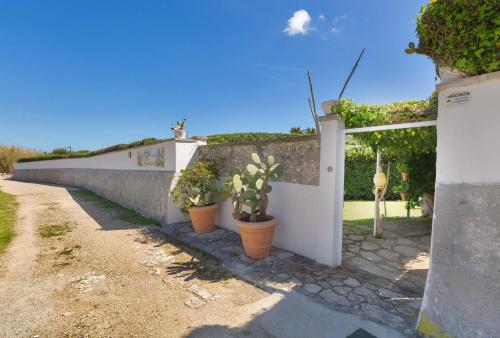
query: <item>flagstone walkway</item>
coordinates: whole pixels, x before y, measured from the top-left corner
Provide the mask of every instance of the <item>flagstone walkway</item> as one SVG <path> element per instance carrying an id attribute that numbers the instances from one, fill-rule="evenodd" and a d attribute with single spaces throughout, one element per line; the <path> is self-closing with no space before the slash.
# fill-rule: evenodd
<path id="1" fill-rule="evenodd" d="M 388 279 L 401 288 L 413 291 L 419 294 L 423 294 L 429 265 L 430 256 L 431 220 L 423 218 L 404 219 L 399 220 L 386 221 L 382 239 L 373 239 L 371 227 L 367 226 L 355 225 L 346 221 L 344 226 L 343 241 L 343 259 L 345 267 L 361 270 Z"/>
<path id="2" fill-rule="evenodd" d="M 226 268 L 240 277 L 261 287 L 271 292 L 284 292 L 295 290 L 307 296 L 336 310 L 360 315 L 367 319 L 384 324 L 396 329 L 409 336 L 413 336 L 416 322 L 421 302 L 421 294 L 398 286 L 392 280 L 374 275 L 360 270 L 341 267 L 337 268 L 331 268 L 317 263 L 307 258 L 277 248 L 273 248 L 271 255 L 263 260 L 256 260 L 248 258 L 244 253 L 240 237 L 237 233 L 219 228 L 214 232 L 206 234 L 198 234 L 192 231 L 190 223 L 170 224 L 162 228 L 163 232 L 176 239 L 217 257 Z"/>

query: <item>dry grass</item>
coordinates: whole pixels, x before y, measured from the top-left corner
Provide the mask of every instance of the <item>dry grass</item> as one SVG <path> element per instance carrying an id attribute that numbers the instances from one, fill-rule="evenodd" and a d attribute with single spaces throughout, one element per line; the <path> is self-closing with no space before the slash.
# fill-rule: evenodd
<path id="1" fill-rule="evenodd" d="M 25 157 L 31 157 L 40 155 L 41 153 L 37 151 L 23 148 L 15 146 L 0 145 L 0 173 L 10 173 L 13 171 L 14 165 L 18 159 Z"/>
<path id="2" fill-rule="evenodd" d="M 72 230 L 73 226 L 74 225 L 70 222 L 63 222 L 65 223 L 48 224 L 42 225 L 39 230 L 40 235 L 45 238 L 56 237 L 61 236 Z"/>

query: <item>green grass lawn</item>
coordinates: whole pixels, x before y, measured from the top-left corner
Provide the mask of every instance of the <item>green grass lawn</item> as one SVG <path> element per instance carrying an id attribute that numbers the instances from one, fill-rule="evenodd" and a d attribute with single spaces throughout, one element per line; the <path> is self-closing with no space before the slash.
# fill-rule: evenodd
<path id="1" fill-rule="evenodd" d="M 0 254 L 4 251 L 14 235 L 14 226 L 16 219 L 16 211 L 17 205 L 16 201 L 15 196 L 6 193 L 0 190 Z"/>
<path id="2" fill-rule="evenodd" d="M 345 201 L 344 204 L 343 215 L 343 219 L 357 224 L 369 225 L 373 224 L 374 212 L 374 201 Z M 387 209 L 387 215 L 384 216 L 388 219 L 397 219 L 402 217 L 406 217 L 407 214 L 404 202 L 400 201 L 386 201 Z M 410 209 L 410 217 L 420 217 L 421 213 L 420 208 Z M 380 205 L 381 214 L 384 214 L 384 206 L 382 202 Z"/>

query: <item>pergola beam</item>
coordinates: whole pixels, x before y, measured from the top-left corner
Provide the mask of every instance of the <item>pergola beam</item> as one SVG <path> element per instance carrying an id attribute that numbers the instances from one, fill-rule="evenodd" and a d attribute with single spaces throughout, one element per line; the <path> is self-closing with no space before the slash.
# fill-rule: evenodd
<path id="1" fill-rule="evenodd" d="M 343 130 L 345 134 L 350 134 L 368 132 L 382 131 L 387 130 L 406 129 L 410 128 L 429 127 L 437 125 L 437 120 L 433 120 L 427 121 L 416 122 L 397 124 L 386 125 L 366 127 L 347 129 Z"/>

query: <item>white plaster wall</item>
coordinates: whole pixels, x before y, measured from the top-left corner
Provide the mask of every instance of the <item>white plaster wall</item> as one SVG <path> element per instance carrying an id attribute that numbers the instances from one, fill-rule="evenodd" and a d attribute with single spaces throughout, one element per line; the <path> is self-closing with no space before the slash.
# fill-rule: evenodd
<path id="1" fill-rule="evenodd" d="M 500 107 L 499 103 L 500 91 L 500 72 L 496 72 L 443 85 L 439 97 L 438 134 L 436 178 L 437 183 L 484 183 L 500 181 Z M 470 91 L 470 102 L 466 104 L 447 105 L 446 101 L 448 94 L 463 91 Z"/>
<path id="2" fill-rule="evenodd" d="M 271 183 L 273 189 L 269 196 L 270 200 L 268 214 L 272 215 L 277 218 L 278 222 L 273 242 L 274 246 L 308 257 L 320 263 L 334 266 L 341 265 L 342 211 L 342 199 L 336 206 L 335 199 L 335 191 L 336 185 L 341 192 L 337 195 L 342 196 L 343 186 L 343 122 L 332 118 L 326 118 L 322 123 L 320 171 L 320 186 L 277 182 Z M 217 224 L 229 230 L 238 231 L 232 216 L 231 200 L 228 200 L 221 204 L 218 214 Z M 340 224 L 334 224 L 335 217 L 340 219 Z M 328 170 L 330 166 L 332 170 Z"/>
<path id="3" fill-rule="evenodd" d="M 291 251 L 316 260 L 317 248 L 317 234 L 321 227 L 320 221 L 318 215 L 318 206 L 317 199 L 321 189 L 318 186 L 276 182 L 271 183 L 273 189 L 269 196 L 270 200 L 268 214 L 272 215 L 277 218 L 278 222 L 274 239 L 273 245 L 283 249 Z M 234 231 L 239 232 L 232 216 L 233 209 L 230 200 L 227 200 L 220 204 L 217 221 L 217 224 L 224 228 Z"/>
<path id="4" fill-rule="evenodd" d="M 68 168 L 91 169 L 128 170 L 159 171 L 178 171 L 186 166 L 194 155 L 199 144 L 204 144 L 204 142 L 198 141 L 194 142 L 190 141 L 181 141 L 169 140 L 164 142 L 152 145 L 129 149 L 83 158 L 62 159 L 31 162 L 16 163 L 15 169 L 59 169 Z M 163 147 L 165 155 L 165 167 L 161 168 L 145 166 L 141 167 L 137 165 L 137 152 L 147 149 L 158 149 Z M 130 151 L 131 157 L 128 156 Z"/>

